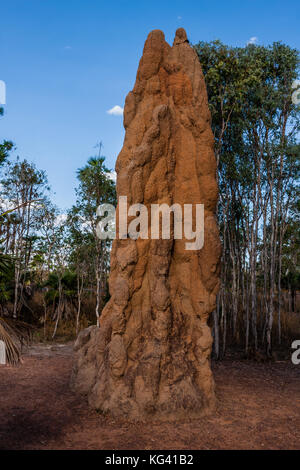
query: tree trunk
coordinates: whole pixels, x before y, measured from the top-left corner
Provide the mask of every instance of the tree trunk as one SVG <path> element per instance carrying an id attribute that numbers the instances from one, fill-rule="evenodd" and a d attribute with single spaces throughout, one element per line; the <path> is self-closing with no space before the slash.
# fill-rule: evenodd
<path id="1" fill-rule="evenodd" d="M 54 339 L 56 335 L 59 322 L 61 318 L 62 312 L 62 282 L 60 276 L 58 280 L 59 284 L 59 298 L 57 310 L 57 315 L 54 329 L 52 337 L 52 339 Z"/>
<path id="2" fill-rule="evenodd" d="M 77 292 L 78 304 L 76 320 L 76 337 L 78 334 L 79 329 L 79 325 L 81 310 L 81 302 L 83 287 L 83 274 L 80 281 L 80 276 L 78 272 L 77 277 Z"/>
<path id="3" fill-rule="evenodd" d="M 213 311 L 214 329 L 214 345 L 215 357 L 218 361 L 219 357 L 220 344 L 219 337 L 219 297 L 217 297 L 217 308 Z"/>

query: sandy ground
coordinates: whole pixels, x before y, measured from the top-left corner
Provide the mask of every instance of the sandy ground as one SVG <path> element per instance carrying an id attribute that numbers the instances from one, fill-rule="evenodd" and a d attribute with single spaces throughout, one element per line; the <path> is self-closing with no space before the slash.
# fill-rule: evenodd
<path id="1" fill-rule="evenodd" d="M 214 417 L 178 423 L 150 424 L 145 423 L 133 424 L 114 420 L 89 409 L 85 400 L 75 395 L 68 387 L 72 360 L 72 345 L 41 346 L 37 345 L 29 350 L 25 355 L 23 364 L 17 367 L 0 366 L 0 449 L 103 449 L 107 450 L 162 449 L 300 449 L 300 366 L 294 366 L 288 362 L 280 362 L 264 364 L 228 359 L 213 365 L 218 401 L 218 410 Z"/>

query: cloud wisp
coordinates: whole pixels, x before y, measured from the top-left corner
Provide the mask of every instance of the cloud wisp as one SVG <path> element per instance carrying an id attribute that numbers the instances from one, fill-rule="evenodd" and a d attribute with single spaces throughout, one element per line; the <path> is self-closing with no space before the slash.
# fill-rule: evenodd
<path id="1" fill-rule="evenodd" d="M 254 36 L 253 37 L 249 37 L 251 38 L 247 41 L 247 45 L 252 44 L 256 44 L 258 41 L 258 37 Z"/>
<path id="2" fill-rule="evenodd" d="M 115 184 L 116 182 L 117 176 L 116 171 L 112 171 L 107 174 L 108 178 L 114 182 Z"/>
<path id="3" fill-rule="evenodd" d="M 107 115 L 108 114 L 116 116 L 121 116 L 123 115 L 123 111 L 124 111 L 122 107 L 118 105 L 115 106 L 107 111 Z"/>

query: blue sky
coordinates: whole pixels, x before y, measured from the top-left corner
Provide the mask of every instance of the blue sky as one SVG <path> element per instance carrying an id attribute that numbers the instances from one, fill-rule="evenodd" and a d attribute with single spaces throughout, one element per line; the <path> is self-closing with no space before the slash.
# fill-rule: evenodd
<path id="1" fill-rule="evenodd" d="M 117 105 L 123 106 L 126 95 L 133 87 L 138 64 L 146 37 L 151 29 L 162 29 L 168 42 L 172 43 L 175 31 L 180 26 L 184 27 L 192 44 L 202 40 L 209 41 L 217 38 L 230 45 L 243 46 L 251 38 L 259 44 L 266 45 L 279 40 L 293 47 L 300 48 L 299 31 L 300 1 L 257 0 L 221 1 L 134 0 L 128 1 L 76 0 L 0 0 L 1 21 L 0 36 L 0 79 L 5 81 L 7 89 L 5 116 L 0 119 L 0 141 L 4 138 L 13 140 L 17 147 L 17 154 L 32 161 L 40 168 L 46 170 L 53 190 L 55 202 L 63 209 L 71 206 L 75 199 L 76 169 L 84 165 L 88 157 L 96 153 L 95 144 L 102 140 L 108 168 L 113 168 L 124 137 L 122 116 L 111 115 L 106 112 Z"/>

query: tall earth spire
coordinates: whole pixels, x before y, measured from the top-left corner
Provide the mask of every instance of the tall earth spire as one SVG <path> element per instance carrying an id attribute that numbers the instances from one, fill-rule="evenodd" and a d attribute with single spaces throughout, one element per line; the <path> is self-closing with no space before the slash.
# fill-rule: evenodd
<path id="1" fill-rule="evenodd" d="M 75 345 L 75 359 L 71 383 L 77 391 L 88 396 L 89 404 L 102 412 L 135 420 L 142 419 L 172 420 L 200 416 L 212 410 L 215 405 L 214 383 L 210 365 L 212 337 L 207 321 L 215 306 L 219 282 L 220 241 L 215 214 L 217 200 L 216 165 L 205 82 L 197 55 L 189 45 L 185 30 L 181 28 L 176 33 L 173 48 L 168 45 L 161 30 L 153 30 L 147 38 L 137 74 L 135 86 L 126 99 L 124 114 L 125 141 L 116 163 L 118 196 L 127 196 L 128 205 L 143 203 L 149 210 L 151 204 L 204 204 L 204 247 L 199 250 L 186 250 L 186 239 L 174 239 L 174 231 L 170 240 L 154 239 L 114 239 L 111 255 L 110 290 L 111 298 L 103 310 L 100 321 L 100 328 L 91 327 L 80 334 Z"/>

